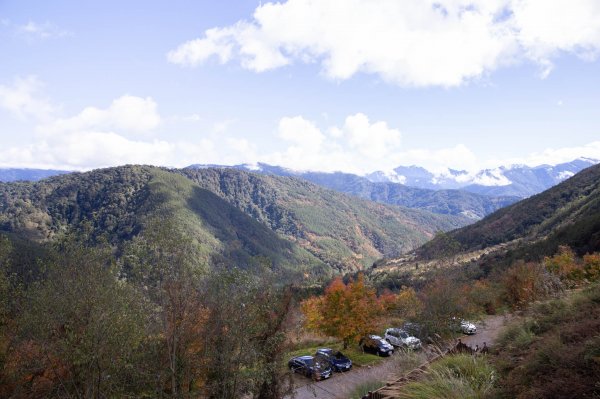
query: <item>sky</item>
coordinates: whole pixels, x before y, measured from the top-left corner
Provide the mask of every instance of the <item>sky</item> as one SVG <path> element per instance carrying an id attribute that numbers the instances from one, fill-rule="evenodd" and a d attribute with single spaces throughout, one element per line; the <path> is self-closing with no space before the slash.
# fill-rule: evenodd
<path id="1" fill-rule="evenodd" d="M 241 0 L 201 1 L 60 1 L 0 0 L 0 166 L 81 170 L 135 163 L 179 167 L 195 164 L 231 164 L 263 162 L 299 170 L 340 171 L 362 174 L 412 164 L 435 170 L 447 168 L 474 170 L 510 164 L 554 164 L 582 157 L 600 159 L 600 0 L 293 0 L 274 2 Z"/>

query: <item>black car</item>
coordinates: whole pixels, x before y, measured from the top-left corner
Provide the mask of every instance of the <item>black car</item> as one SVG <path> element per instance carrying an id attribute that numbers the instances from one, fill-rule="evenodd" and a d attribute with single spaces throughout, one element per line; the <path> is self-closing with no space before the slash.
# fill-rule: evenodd
<path id="1" fill-rule="evenodd" d="M 369 335 L 364 337 L 360 339 L 359 345 L 364 352 L 370 352 L 376 354 L 380 356 L 389 356 L 393 354 L 394 350 L 393 346 L 381 337 L 376 335 Z"/>
<path id="2" fill-rule="evenodd" d="M 322 380 L 331 377 L 332 373 L 332 368 L 326 360 L 320 358 L 316 358 L 312 356 L 301 356 L 292 358 L 288 363 L 288 366 L 293 373 L 300 373 L 310 378 L 317 380 Z"/>
<path id="3" fill-rule="evenodd" d="M 352 367 L 352 363 L 350 359 L 344 355 L 339 351 L 335 351 L 329 348 L 321 348 L 316 351 L 315 358 L 321 358 L 328 362 L 334 371 L 341 372 L 350 370 Z"/>

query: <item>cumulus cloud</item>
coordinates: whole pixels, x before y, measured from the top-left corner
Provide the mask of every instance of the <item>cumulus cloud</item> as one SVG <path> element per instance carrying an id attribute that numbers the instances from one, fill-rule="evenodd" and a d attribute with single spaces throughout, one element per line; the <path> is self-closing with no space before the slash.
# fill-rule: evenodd
<path id="1" fill-rule="evenodd" d="M 109 107 L 105 109 L 93 107 L 88 107 L 81 111 L 78 115 L 68 118 L 59 118 L 46 125 L 39 128 L 41 132 L 48 134 L 56 132 L 88 130 L 90 129 L 103 130 L 118 130 L 130 133 L 140 133 L 149 131 L 156 128 L 160 124 L 161 120 L 160 116 L 157 111 L 157 104 L 152 98 L 148 97 L 144 98 L 128 95 L 124 95 L 112 101 Z"/>
<path id="2" fill-rule="evenodd" d="M 539 0 L 290 0 L 282 3 L 267 2 L 256 8 L 251 19 L 239 21 L 231 26 L 211 28 L 202 37 L 185 42 L 167 54 L 169 62 L 187 66 L 197 66 L 214 57 L 221 63 L 237 61 L 245 68 L 259 73 L 298 62 L 320 63 L 324 74 L 331 79 L 347 79 L 358 73 L 375 74 L 389 82 L 403 86 L 455 86 L 483 76 L 503 66 L 524 60 L 530 60 L 540 65 L 542 78 L 551 72 L 553 58 L 561 52 L 570 52 L 587 59 L 595 59 L 600 49 L 600 4 L 594 0 L 559 0 L 550 2 Z"/>
<path id="3" fill-rule="evenodd" d="M 150 97 L 141 97 L 126 95 L 116 98 L 105 108 L 90 106 L 71 116 L 59 116 L 59 109 L 43 96 L 41 83 L 36 77 L 16 79 L 12 85 L 0 85 L 0 107 L 21 119 L 33 127 L 31 137 L 22 140 L 25 144 L 0 147 L 0 167 L 24 167 L 80 170 L 134 163 L 181 167 L 198 162 L 233 164 L 240 160 L 251 162 L 257 158 L 256 150 L 249 140 L 223 136 L 229 121 L 219 124 L 220 128 L 213 132 L 214 137 L 200 135 L 183 140 L 159 138 L 158 129 L 164 121 L 158 111 L 158 104 Z M 166 118 L 171 122 L 199 121 L 201 116 L 194 114 L 186 117 Z"/>
<path id="4" fill-rule="evenodd" d="M 287 146 L 284 150 L 262 155 L 260 161 L 297 169 L 332 171 L 344 171 L 362 173 L 373 170 L 374 165 L 393 165 L 396 161 L 401 142 L 401 133 L 396 129 L 391 128 L 383 121 L 370 121 L 368 117 L 361 113 L 347 116 L 341 126 L 330 126 L 326 128 L 319 127 L 315 122 L 308 120 L 301 116 L 287 117 L 282 118 L 279 122 L 276 134 Z"/>
<path id="5" fill-rule="evenodd" d="M 56 111 L 57 107 L 53 106 L 51 102 L 42 96 L 41 91 L 43 85 L 36 76 L 29 76 L 25 78 L 16 78 L 11 85 L 0 85 L 0 108 L 3 108 L 19 118 L 24 119 L 32 117 L 36 119 L 43 120 L 47 119 Z"/>

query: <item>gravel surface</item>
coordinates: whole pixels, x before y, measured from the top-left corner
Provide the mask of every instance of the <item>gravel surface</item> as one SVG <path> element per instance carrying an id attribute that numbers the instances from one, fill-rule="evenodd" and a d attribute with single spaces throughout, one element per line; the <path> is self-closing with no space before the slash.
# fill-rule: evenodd
<path id="1" fill-rule="evenodd" d="M 396 353 L 391 357 L 373 366 L 355 367 L 347 373 L 334 373 L 330 379 L 317 382 L 313 382 L 302 375 L 294 375 L 294 381 L 297 387 L 293 399 L 329 399 L 348 398 L 349 394 L 359 385 L 370 381 L 377 380 L 383 382 L 395 380 L 412 369 L 404 367 L 398 356 L 404 356 L 400 353 Z M 499 332 L 509 319 L 505 316 L 489 316 L 483 321 L 477 324 L 477 334 L 469 336 L 465 335 L 461 337 L 462 342 L 474 348 L 476 344 L 481 348 L 485 341 L 489 347 L 493 345 Z"/>

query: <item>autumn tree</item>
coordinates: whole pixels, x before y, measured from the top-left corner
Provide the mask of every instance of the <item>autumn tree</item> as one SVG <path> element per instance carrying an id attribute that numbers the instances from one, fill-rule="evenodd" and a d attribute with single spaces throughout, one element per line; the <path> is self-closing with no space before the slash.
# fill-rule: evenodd
<path id="1" fill-rule="evenodd" d="M 543 263 L 547 270 L 556 275 L 562 280 L 568 282 L 574 282 L 582 280 L 584 277 L 584 269 L 578 264 L 576 256 L 572 249 L 568 246 L 560 246 L 558 251 L 553 257 L 545 257 Z"/>
<path id="2" fill-rule="evenodd" d="M 369 332 L 373 327 L 383 308 L 376 295 L 375 290 L 366 286 L 362 274 L 359 274 L 356 281 L 351 281 L 346 285 L 340 277 L 333 280 L 327 288 L 323 296 L 309 299 L 303 302 L 302 308 L 306 318 L 307 327 L 325 334 L 342 340 L 344 348 L 361 336 Z"/>
<path id="3" fill-rule="evenodd" d="M 405 320 L 412 319 L 418 315 L 422 309 L 423 305 L 416 292 L 413 287 L 403 287 L 396 297 L 393 308 L 392 307 L 393 312 Z"/>
<path id="4" fill-rule="evenodd" d="M 583 261 L 585 276 L 588 281 L 595 281 L 600 279 L 600 253 L 594 253 L 592 254 L 587 254 L 583 256 Z"/>
<path id="5" fill-rule="evenodd" d="M 542 264 L 531 262 L 527 263 L 520 261 L 507 270 L 502 277 L 502 285 L 504 292 L 504 300 L 511 306 L 515 308 L 519 308 L 524 306 L 531 302 L 544 298 L 562 289 L 562 285 L 557 277 L 548 271 Z"/>

